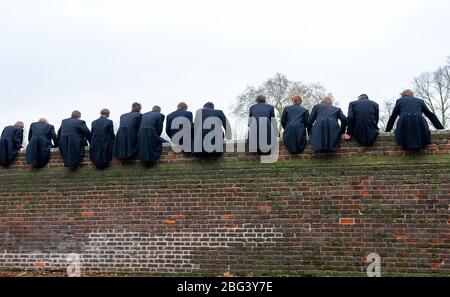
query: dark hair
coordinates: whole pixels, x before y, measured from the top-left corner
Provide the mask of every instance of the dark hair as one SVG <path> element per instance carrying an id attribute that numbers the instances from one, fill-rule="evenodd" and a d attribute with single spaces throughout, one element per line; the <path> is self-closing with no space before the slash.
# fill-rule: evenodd
<path id="1" fill-rule="evenodd" d="M 187 110 L 188 109 L 188 105 L 184 102 L 180 102 L 177 107 L 179 109 Z"/>
<path id="2" fill-rule="evenodd" d="M 206 108 L 210 109 L 214 109 L 214 104 L 212 102 L 209 102 L 205 103 L 203 107 Z"/>
<path id="3" fill-rule="evenodd" d="M 258 103 L 266 103 L 266 96 L 262 95 L 261 95 L 257 96 L 257 97 L 255 101 Z"/>
<path id="4" fill-rule="evenodd" d="M 363 99 L 369 99 L 368 95 L 364 94 L 363 94 L 359 96 L 358 99 L 358 100 Z"/>
<path id="5" fill-rule="evenodd" d="M 72 112 L 71 117 L 74 118 L 78 119 L 81 118 L 81 112 L 77 110 L 76 110 Z"/>
<path id="6" fill-rule="evenodd" d="M 136 102 L 135 101 L 132 105 L 132 112 L 140 112 L 142 108 L 141 104 Z"/>
<path id="7" fill-rule="evenodd" d="M 161 107 L 160 107 L 156 105 L 156 107 L 155 105 L 152 109 L 152 112 L 161 112 Z"/>
<path id="8" fill-rule="evenodd" d="M 110 116 L 110 110 L 105 108 L 106 109 L 102 109 L 100 113 L 102 117 L 103 116 L 108 117 Z"/>

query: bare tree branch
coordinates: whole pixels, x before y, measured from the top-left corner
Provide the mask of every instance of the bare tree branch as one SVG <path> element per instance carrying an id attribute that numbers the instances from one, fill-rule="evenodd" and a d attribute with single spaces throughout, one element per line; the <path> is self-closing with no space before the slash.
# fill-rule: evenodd
<path id="1" fill-rule="evenodd" d="M 436 114 L 439 118 L 444 127 L 447 127 L 450 119 L 450 58 L 447 64 L 432 73 L 426 72 L 414 79 L 414 87 L 416 94 L 424 100 L 432 112 Z"/>
<path id="2" fill-rule="evenodd" d="M 289 104 L 289 99 L 293 96 L 298 95 L 303 98 L 303 105 L 308 109 L 310 109 L 322 99 L 327 96 L 333 96 L 323 86 L 317 83 L 315 84 L 306 84 L 300 81 L 290 81 L 284 74 L 276 73 L 274 77 L 270 78 L 259 86 L 257 87 L 251 86 L 247 86 L 243 93 L 238 96 L 235 104 L 233 104 L 231 109 L 234 116 L 244 119 L 248 116 L 248 112 L 251 106 L 255 104 L 255 100 L 258 95 L 266 95 L 268 103 L 273 105 L 276 111 L 276 115 L 279 122 L 284 108 Z"/>

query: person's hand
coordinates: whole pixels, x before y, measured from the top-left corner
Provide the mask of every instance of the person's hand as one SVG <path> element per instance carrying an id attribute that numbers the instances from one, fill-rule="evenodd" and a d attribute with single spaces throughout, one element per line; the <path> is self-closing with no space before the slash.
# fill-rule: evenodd
<path id="1" fill-rule="evenodd" d="M 346 134 L 344 136 L 345 141 L 350 141 L 352 137 L 350 135 Z"/>
<path id="2" fill-rule="evenodd" d="M 21 147 L 19 151 L 22 153 L 26 152 L 25 151 L 25 149 L 23 146 L 22 149 Z"/>

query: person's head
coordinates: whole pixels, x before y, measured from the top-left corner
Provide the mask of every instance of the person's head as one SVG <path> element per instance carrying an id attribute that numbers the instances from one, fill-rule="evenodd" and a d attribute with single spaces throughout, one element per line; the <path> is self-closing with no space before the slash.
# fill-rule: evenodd
<path id="1" fill-rule="evenodd" d="M 104 117 L 108 118 L 110 115 L 110 110 L 105 108 L 101 110 L 100 113 L 101 116 Z"/>
<path id="2" fill-rule="evenodd" d="M 291 97 L 291 100 L 293 104 L 296 104 L 301 105 L 302 103 L 302 99 L 301 97 L 297 95 L 298 96 L 295 96 Z"/>
<path id="3" fill-rule="evenodd" d="M 137 102 L 134 102 L 132 105 L 132 112 L 140 112 L 142 108 L 141 104 Z"/>
<path id="4" fill-rule="evenodd" d="M 208 102 L 206 103 L 205 103 L 203 107 L 209 109 L 214 109 L 214 104 L 212 102 Z"/>
<path id="5" fill-rule="evenodd" d="M 326 97 L 321 100 L 321 104 L 325 104 L 332 105 L 333 103 L 333 101 L 331 97 L 328 96 Z"/>
<path id="6" fill-rule="evenodd" d="M 262 95 L 261 95 L 257 96 L 257 97 L 255 101 L 258 103 L 266 103 L 266 96 Z"/>
<path id="7" fill-rule="evenodd" d="M 18 128 L 23 129 L 24 127 L 24 123 L 21 121 L 17 121 L 14 126 Z"/>
<path id="8" fill-rule="evenodd" d="M 71 117 L 75 119 L 77 119 L 81 118 L 81 112 L 77 110 L 76 110 L 72 112 Z"/>
<path id="9" fill-rule="evenodd" d="M 177 109 L 181 109 L 186 111 L 188 109 L 188 105 L 184 102 L 180 102 L 177 107 Z"/>
<path id="10" fill-rule="evenodd" d="M 401 94 L 401 97 L 414 97 L 414 93 L 409 89 L 406 89 L 408 90 L 404 90 Z"/>
<path id="11" fill-rule="evenodd" d="M 161 107 L 160 107 L 156 105 L 156 107 L 155 105 L 152 109 L 152 112 L 161 112 Z"/>
<path id="12" fill-rule="evenodd" d="M 359 100 L 365 99 L 369 99 L 368 95 L 364 94 L 363 94 L 359 96 L 358 99 Z"/>
<path id="13" fill-rule="evenodd" d="M 48 120 L 45 118 L 43 117 L 39 119 L 38 122 L 48 124 Z"/>

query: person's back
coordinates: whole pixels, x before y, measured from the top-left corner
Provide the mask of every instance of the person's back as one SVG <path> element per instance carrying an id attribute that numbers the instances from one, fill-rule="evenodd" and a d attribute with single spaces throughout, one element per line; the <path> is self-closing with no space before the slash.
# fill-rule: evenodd
<path id="1" fill-rule="evenodd" d="M 367 95 L 364 94 L 359 97 L 358 101 L 354 101 L 349 104 L 348 115 L 348 125 L 347 134 L 350 136 L 355 138 L 361 145 L 368 146 L 372 146 L 379 134 L 378 122 L 379 120 L 379 107 L 377 103 L 369 99 Z"/>
<path id="2" fill-rule="evenodd" d="M 19 128 L 15 126 L 12 125 L 10 126 L 5 127 L 1 135 L 0 139 L 3 139 L 14 140 L 18 134 L 19 135 L 22 131 L 23 134 L 23 129 Z"/>
<path id="3" fill-rule="evenodd" d="M 397 102 L 400 108 L 400 111 L 399 116 L 401 117 L 410 114 L 415 114 L 422 115 L 424 108 L 426 105 L 423 100 L 415 97 L 407 97 L 399 98 Z"/>
<path id="4" fill-rule="evenodd" d="M 48 162 L 50 158 L 50 150 L 52 146 L 54 147 L 58 147 L 58 140 L 56 135 L 55 130 L 53 125 L 48 124 L 46 119 L 42 118 L 37 122 L 31 124 L 28 136 L 29 143 L 26 149 L 26 159 L 28 164 L 36 168 L 41 168 L 45 166 Z"/>
<path id="5" fill-rule="evenodd" d="M 141 109 L 141 105 L 138 103 L 133 103 L 131 112 L 124 114 L 120 118 L 120 123 L 119 127 L 114 144 L 114 155 L 117 159 L 121 160 L 125 160 L 129 159 L 133 157 L 137 154 L 138 148 L 137 150 L 138 135 L 142 114 L 140 113 Z"/>
<path id="6" fill-rule="evenodd" d="M 150 111 L 142 115 L 142 119 L 141 121 L 140 128 L 148 127 L 152 127 L 157 133 L 159 137 L 162 134 L 163 126 L 165 116 L 159 112 Z"/>
<path id="7" fill-rule="evenodd" d="M 427 121 L 424 119 L 423 114 L 427 117 L 436 129 L 440 130 L 444 128 L 435 114 L 431 112 L 423 100 L 416 98 L 411 90 L 406 90 L 401 94 L 402 98 L 398 99 L 395 106 L 386 128 L 386 132 L 390 132 L 392 130 L 398 116 L 399 118 L 395 132 L 397 141 L 402 148 L 408 150 L 422 149 L 427 145 L 431 143 L 431 135 Z"/>
<path id="8" fill-rule="evenodd" d="M 65 136 L 77 136 L 81 140 L 81 144 L 83 145 L 87 145 L 87 141 L 89 140 L 90 136 L 86 131 L 85 127 L 87 128 L 85 121 L 79 119 L 73 118 L 69 118 L 63 120 L 60 127 L 60 135 L 62 139 Z"/>
<path id="9" fill-rule="evenodd" d="M 109 135 L 111 130 L 112 127 L 112 130 L 114 126 L 112 120 L 109 119 L 105 117 L 101 117 L 92 122 L 92 126 L 91 133 L 92 131 L 92 136 Z"/>
<path id="10" fill-rule="evenodd" d="M 8 126 L 3 129 L 0 139 L 0 165 L 9 166 L 15 158 L 22 147 L 23 137 L 23 122 L 18 122 L 13 126 Z"/>
<path id="11" fill-rule="evenodd" d="M 104 109 L 100 112 L 102 116 L 96 120 L 92 122 L 92 139 L 89 151 L 89 155 L 92 162 L 99 168 L 103 168 L 107 167 L 112 158 L 112 150 L 115 138 L 113 121 L 109 119 L 110 112 L 108 109 Z"/>
<path id="12" fill-rule="evenodd" d="M 198 156 L 220 156 L 223 152 L 224 135 L 227 139 L 231 138 L 231 133 L 228 121 L 222 110 L 214 109 L 214 104 L 207 102 L 202 109 L 197 110 L 194 123 L 194 131 L 193 152 Z M 214 133 L 213 131 L 217 132 L 208 144 L 213 147 L 206 148 L 204 142 L 206 136 Z M 205 127 L 206 124 L 211 124 L 209 127 Z M 226 135 L 223 132 L 225 131 Z"/>
<path id="13" fill-rule="evenodd" d="M 41 122 L 36 122 L 31 124 L 29 134 L 29 139 L 30 141 L 32 137 L 42 138 L 48 141 L 56 140 L 55 139 L 56 133 L 53 125 L 43 122 L 39 121 Z"/>
<path id="14" fill-rule="evenodd" d="M 274 117 L 274 108 L 272 105 L 265 103 L 259 103 L 252 105 L 250 108 L 249 116 L 257 119 L 265 117 L 265 118 L 269 118 Z"/>
<path id="15" fill-rule="evenodd" d="M 312 145 L 315 150 L 325 152 L 334 152 L 340 147 L 342 134 L 344 134 L 347 126 L 347 120 L 341 109 L 333 106 L 331 98 L 328 97 L 322 100 L 322 103 L 315 106 L 312 111 L 307 124 L 309 133 L 312 137 Z M 340 126 L 338 121 L 342 124 Z"/>
<path id="16" fill-rule="evenodd" d="M 178 105 L 178 106 L 177 110 L 167 115 L 166 122 L 166 133 L 170 139 L 172 139 L 174 135 L 180 131 L 182 129 L 178 128 L 172 128 L 172 121 L 178 118 L 184 118 L 188 120 L 191 126 L 191 130 L 193 127 L 193 116 L 192 112 L 188 111 L 187 110 L 187 105 L 183 102 Z"/>
<path id="17" fill-rule="evenodd" d="M 163 139 L 160 137 L 162 133 L 163 129 L 163 125 L 165 117 L 161 112 L 161 108 L 158 106 L 154 106 L 151 112 L 148 112 L 142 115 L 142 118 L 138 135 L 138 157 L 141 162 L 146 163 L 152 163 L 156 162 L 160 158 L 162 151 L 162 145 Z"/>
<path id="18" fill-rule="evenodd" d="M 304 121 L 305 117 L 305 115 L 309 114 L 308 110 L 300 105 L 294 104 L 295 105 L 288 106 L 283 110 L 286 112 L 285 125 L 283 125 L 283 128 L 286 128 L 286 126 L 296 126 L 300 125 L 304 123 L 306 127 L 306 122 Z"/>
<path id="19" fill-rule="evenodd" d="M 302 98 L 299 96 L 295 96 L 291 98 L 294 104 L 290 106 L 285 107 L 282 114 L 281 123 L 284 130 L 283 137 L 283 141 L 288 150 L 292 154 L 298 154 L 303 152 L 305 148 L 307 140 L 306 139 L 306 130 L 307 122 L 309 115 L 309 111 L 300 105 L 302 102 Z"/>
<path id="20" fill-rule="evenodd" d="M 275 144 L 275 139 L 278 135 L 275 135 L 275 130 L 272 124 L 272 120 L 275 116 L 274 107 L 271 105 L 266 103 L 266 96 L 260 95 L 255 100 L 257 103 L 250 107 L 249 114 L 249 124 L 248 122 L 249 130 L 248 140 L 249 142 L 249 150 L 252 152 L 257 152 L 261 154 L 270 154 L 272 148 L 272 144 Z M 261 123 L 265 123 L 266 129 L 265 140 L 260 138 Z"/>
<path id="21" fill-rule="evenodd" d="M 71 118 L 66 119 L 62 121 L 58 134 L 59 146 L 61 156 L 62 155 L 65 167 L 72 167 L 78 164 L 83 157 L 85 152 L 85 147 L 91 140 L 91 133 L 86 125 L 85 121 L 80 119 L 81 113 L 77 111 L 74 111 Z"/>

